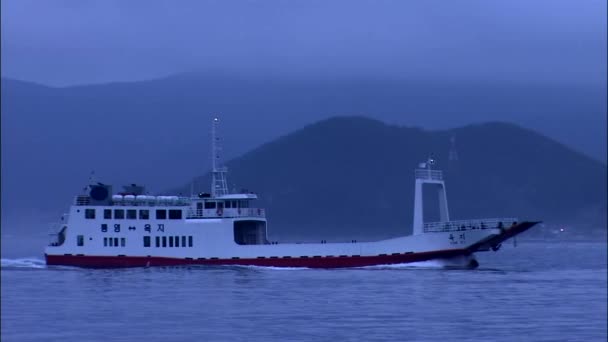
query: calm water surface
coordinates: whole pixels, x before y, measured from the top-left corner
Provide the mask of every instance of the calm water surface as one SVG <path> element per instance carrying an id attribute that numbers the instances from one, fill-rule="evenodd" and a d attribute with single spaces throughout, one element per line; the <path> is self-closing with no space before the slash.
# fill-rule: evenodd
<path id="1" fill-rule="evenodd" d="M 250 267 L 192 267 L 102 270 L 67 268 L 46 268 L 42 260 L 35 258 L 2 258 L 1 337 L 2 341 L 236 341 L 456 341 L 607 341 L 607 245 L 600 243 L 528 243 L 519 243 L 517 249 L 507 245 L 497 253 L 479 253 L 480 266 L 478 270 L 446 270 L 437 261 L 414 265 L 337 270 L 285 269 L 269 269 Z"/>

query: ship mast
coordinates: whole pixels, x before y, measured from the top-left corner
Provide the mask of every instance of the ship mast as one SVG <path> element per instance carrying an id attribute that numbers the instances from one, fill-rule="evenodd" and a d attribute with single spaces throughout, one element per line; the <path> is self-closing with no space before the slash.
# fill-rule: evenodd
<path id="1" fill-rule="evenodd" d="M 449 161 L 457 161 L 458 159 L 458 155 L 455 144 L 455 138 L 453 135 L 450 139 L 451 147 L 450 145 L 449 156 Z"/>
<path id="2" fill-rule="evenodd" d="M 212 129 L 212 181 L 211 188 L 212 196 L 215 197 L 222 196 L 228 194 L 227 180 L 226 179 L 227 168 L 221 165 L 221 161 L 220 157 L 221 147 L 219 144 L 220 139 L 217 135 L 217 127 L 219 123 L 219 118 L 213 118 Z"/>

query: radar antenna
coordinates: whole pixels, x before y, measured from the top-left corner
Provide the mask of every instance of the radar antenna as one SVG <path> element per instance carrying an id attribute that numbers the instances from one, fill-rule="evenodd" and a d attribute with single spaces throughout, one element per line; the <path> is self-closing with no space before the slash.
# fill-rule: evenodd
<path id="1" fill-rule="evenodd" d="M 211 188 L 212 196 L 215 197 L 222 196 L 228 194 L 227 180 L 226 179 L 227 168 L 223 166 L 221 162 L 220 155 L 222 149 L 220 145 L 219 146 L 220 139 L 217 135 L 217 127 L 219 124 L 219 118 L 213 118 L 212 131 L 212 181 Z"/>
<path id="2" fill-rule="evenodd" d="M 83 188 L 83 194 L 86 194 L 90 187 L 94 185 L 96 182 L 95 172 L 96 171 L 92 170 L 89 176 L 88 185 Z"/>

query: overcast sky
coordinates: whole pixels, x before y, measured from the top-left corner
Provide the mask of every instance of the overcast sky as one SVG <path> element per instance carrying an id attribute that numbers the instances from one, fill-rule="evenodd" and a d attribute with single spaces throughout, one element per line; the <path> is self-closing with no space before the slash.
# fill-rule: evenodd
<path id="1" fill-rule="evenodd" d="M 218 71 L 251 75 L 302 77 L 354 76 L 404 79 L 507 81 L 512 82 L 606 84 L 606 0 L 476 0 L 346 1 L 286 0 L 282 1 L 134 0 L 2 0 L 2 76 L 56 85 L 148 79 L 191 70 Z"/>

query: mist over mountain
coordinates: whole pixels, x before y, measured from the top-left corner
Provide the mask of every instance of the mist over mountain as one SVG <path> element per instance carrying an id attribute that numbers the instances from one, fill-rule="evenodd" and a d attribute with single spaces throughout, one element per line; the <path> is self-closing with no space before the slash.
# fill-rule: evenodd
<path id="1" fill-rule="evenodd" d="M 413 218 L 414 170 L 417 164 L 431 156 L 438 162 L 437 167 L 444 170 L 452 219 L 495 217 L 517 217 L 528 220 L 543 220 L 549 223 L 567 223 L 582 231 L 599 227 L 606 230 L 606 166 L 567 147 L 532 131 L 507 123 L 486 123 L 448 130 L 428 131 L 417 128 L 388 125 L 375 120 L 358 117 L 334 118 L 313 124 L 265 145 L 229 162 L 229 184 L 247 185 L 261 196 L 261 205 L 267 208 L 271 230 L 294 233 L 299 236 L 365 233 L 372 235 L 409 232 Z M 452 137 L 457 143 L 458 160 L 448 161 Z M 196 188 L 207 189 L 211 178 L 207 175 L 195 180 Z M 189 184 L 177 191 L 188 193 Z"/>
<path id="2" fill-rule="evenodd" d="M 576 86 L 571 87 L 511 84 L 441 84 L 413 81 L 409 82 L 381 79 L 309 79 L 249 78 L 218 74 L 191 73 L 149 81 L 56 88 L 2 78 L 2 96 L 2 223 L 36 216 L 56 218 L 65 210 L 73 197 L 89 182 L 89 175 L 94 169 L 97 180 L 118 185 L 130 183 L 146 184 L 153 193 L 174 187 L 208 170 L 210 121 L 213 116 L 221 116 L 226 159 L 233 158 L 308 124 L 333 116 L 362 115 L 389 123 L 443 130 L 488 121 L 509 121 L 537 131 L 575 150 L 605 162 L 606 118 L 605 89 Z M 394 157 L 395 150 L 382 149 L 370 154 L 360 154 L 356 167 Z M 402 145 L 398 153 L 412 152 L 439 155 L 449 148 L 441 144 L 442 151 L 425 150 L 417 141 L 415 145 Z M 410 183 L 411 170 L 419 158 L 404 159 L 400 174 Z M 261 192 L 268 184 L 258 180 L 252 183 L 234 173 L 234 180 Z M 344 174 L 342 179 L 354 188 L 365 183 L 384 180 L 350 179 Z M 458 134 L 456 143 L 466 159 L 467 136 Z M 378 169 L 388 173 L 397 172 L 382 164 L 375 164 Z M 448 183 L 448 196 L 458 190 L 458 185 Z M 495 153 L 489 150 L 475 157 L 486 157 Z M 452 199 L 451 205 L 456 214 L 459 204 Z M 412 210 L 405 202 L 404 216 Z M 553 165 L 560 171 L 571 166 Z M 410 193 L 404 190 L 403 199 L 411 198 Z M 390 183 L 397 189 L 403 189 L 399 183 Z M 272 193 L 266 200 L 272 201 L 276 194 Z M 334 154 L 325 156 L 332 161 Z M 401 222 L 410 222 L 403 216 Z"/>

